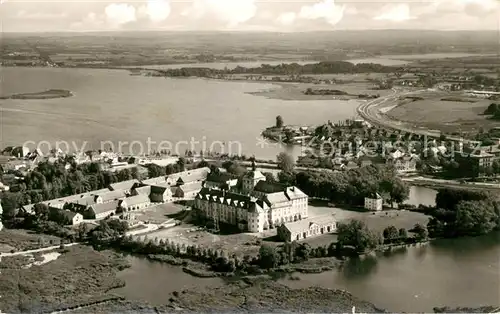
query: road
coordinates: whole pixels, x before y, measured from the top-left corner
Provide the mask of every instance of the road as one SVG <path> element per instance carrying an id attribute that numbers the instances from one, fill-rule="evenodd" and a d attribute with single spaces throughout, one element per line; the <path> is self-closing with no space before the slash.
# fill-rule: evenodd
<path id="1" fill-rule="evenodd" d="M 11 253 L 0 253 L 0 258 L 3 257 L 7 257 L 23 255 L 31 254 L 41 252 L 49 251 L 57 249 L 61 246 L 59 245 L 55 245 L 57 246 L 52 246 L 38 249 L 22 251 Z M 64 244 L 65 247 L 73 246 L 79 244 L 77 243 L 72 243 L 68 244 Z"/>
<path id="2" fill-rule="evenodd" d="M 429 90 L 425 89 L 414 91 L 410 91 L 393 88 L 393 93 L 387 96 L 381 97 L 374 100 L 363 103 L 357 109 L 358 114 L 365 120 L 377 127 L 401 131 L 434 138 L 439 138 L 442 133 L 437 130 L 432 130 L 409 126 L 400 121 L 392 120 L 380 111 L 380 107 L 389 107 L 392 105 L 397 105 L 397 100 L 402 96 L 413 95 Z M 451 141 L 463 141 L 463 138 L 457 137 L 446 136 L 447 139 Z M 392 104 L 387 104 L 388 102 L 392 102 Z"/>
<path id="3" fill-rule="evenodd" d="M 412 185 L 420 185 L 432 187 L 451 188 L 456 188 L 472 190 L 500 190 L 500 184 L 482 183 L 461 183 L 457 181 L 453 180 L 447 180 L 419 177 L 413 178 L 402 178 L 402 180 L 407 182 Z"/>

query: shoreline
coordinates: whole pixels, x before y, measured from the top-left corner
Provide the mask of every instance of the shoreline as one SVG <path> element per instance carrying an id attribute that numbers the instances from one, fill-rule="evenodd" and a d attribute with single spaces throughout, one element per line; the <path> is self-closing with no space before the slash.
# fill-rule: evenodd
<path id="1" fill-rule="evenodd" d="M 49 99 L 66 98 L 75 96 L 74 95 L 73 91 L 58 89 L 50 89 L 45 91 L 30 93 L 24 93 L 14 94 L 6 96 L 0 96 L 0 100 L 28 100 Z"/>

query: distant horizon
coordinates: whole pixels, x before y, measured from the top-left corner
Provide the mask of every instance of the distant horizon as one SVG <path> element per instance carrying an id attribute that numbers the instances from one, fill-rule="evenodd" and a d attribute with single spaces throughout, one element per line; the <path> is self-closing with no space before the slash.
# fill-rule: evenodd
<path id="1" fill-rule="evenodd" d="M 465 33 L 463 32 L 472 33 L 498 33 L 500 37 L 500 29 L 470 30 L 471 29 L 457 30 L 439 30 L 417 29 L 408 29 L 389 28 L 385 29 L 348 29 L 326 30 L 296 31 L 278 31 L 268 30 L 270 31 L 262 30 L 209 30 L 205 31 L 201 30 L 157 30 L 153 29 L 141 30 L 74 30 L 52 31 L 2 31 L 2 34 L 57 34 L 80 33 L 192 33 L 209 34 L 213 33 L 258 34 L 296 34 L 319 33 L 328 33 L 351 32 L 361 33 L 364 32 L 409 32 L 436 33 Z"/>

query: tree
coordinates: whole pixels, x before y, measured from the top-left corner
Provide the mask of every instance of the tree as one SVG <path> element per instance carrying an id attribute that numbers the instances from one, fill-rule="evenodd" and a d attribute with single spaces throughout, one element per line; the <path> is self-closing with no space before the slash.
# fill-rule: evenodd
<path id="1" fill-rule="evenodd" d="M 259 263 L 262 268 L 269 269 L 274 268 L 278 265 L 279 257 L 274 247 L 269 246 L 269 245 L 264 244 L 260 247 L 259 252 Z"/>
<path id="2" fill-rule="evenodd" d="M 383 231 L 384 242 L 387 243 L 392 243 L 396 241 L 399 237 L 399 233 L 397 228 L 396 227 L 391 225 L 391 226 L 386 227 Z"/>
<path id="3" fill-rule="evenodd" d="M 405 240 L 407 239 L 408 235 L 407 230 L 404 228 L 400 228 L 398 232 L 400 240 L 404 241 Z"/>
<path id="4" fill-rule="evenodd" d="M 281 170 L 285 172 L 291 172 L 294 170 L 295 162 L 292 156 L 284 152 L 281 153 L 277 155 L 277 159 L 278 165 Z"/>
<path id="5" fill-rule="evenodd" d="M 263 174 L 265 177 L 267 182 L 273 183 L 277 182 L 276 178 L 273 173 L 269 172 L 263 172 Z"/>
<path id="6" fill-rule="evenodd" d="M 415 233 L 415 235 L 416 239 L 420 240 L 424 240 L 427 239 L 428 235 L 428 233 L 427 229 L 423 226 L 421 224 L 417 223 L 411 231 Z"/>
<path id="7" fill-rule="evenodd" d="M 276 118 L 276 127 L 278 128 L 282 128 L 284 124 L 284 122 L 282 116 L 278 115 Z"/>
<path id="8" fill-rule="evenodd" d="M 338 235 L 338 241 L 342 245 L 346 245 L 351 246 L 355 248 L 357 252 L 363 252 L 367 250 L 375 249 L 379 245 L 380 241 L 380 237 L 376 234 L 369 230 L 364 222 L 357 220 L 352 220 L 347 223 L 343 223 L 339 224 L 337 229 Z"/>
<path id="9" fill-rule="evenodd" d="M 181 172 L 185 170 L 186 160 L 184 157 L 179 157 L 177 162 L 175 163 L 178 165 Z"/>
<path id="10" fill-rule="evenodd" d="M 457 230 L 460 235 L 482 235 L 491 232 L 496 226 L 499 218 L 492 203 L 484 201 L 462 201 L 457 204 L 456 211 L 456 220 L 455 222 Z"/>

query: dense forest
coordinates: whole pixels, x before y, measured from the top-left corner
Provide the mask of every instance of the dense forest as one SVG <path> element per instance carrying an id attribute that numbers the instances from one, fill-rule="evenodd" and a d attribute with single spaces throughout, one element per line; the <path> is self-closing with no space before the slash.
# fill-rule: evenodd
<path id="1" fill-rule="evenodd" d="M 472 236 L 485 234 L 497 229 L 500 225 L 500 201 L 497 195 L 489 192 L 448 189 L 441 189 L 436 197 L 436 208 L 429 213 L 432 217 L 428 224 L 428 229 L 430 237 L 449 237 Z"/>

